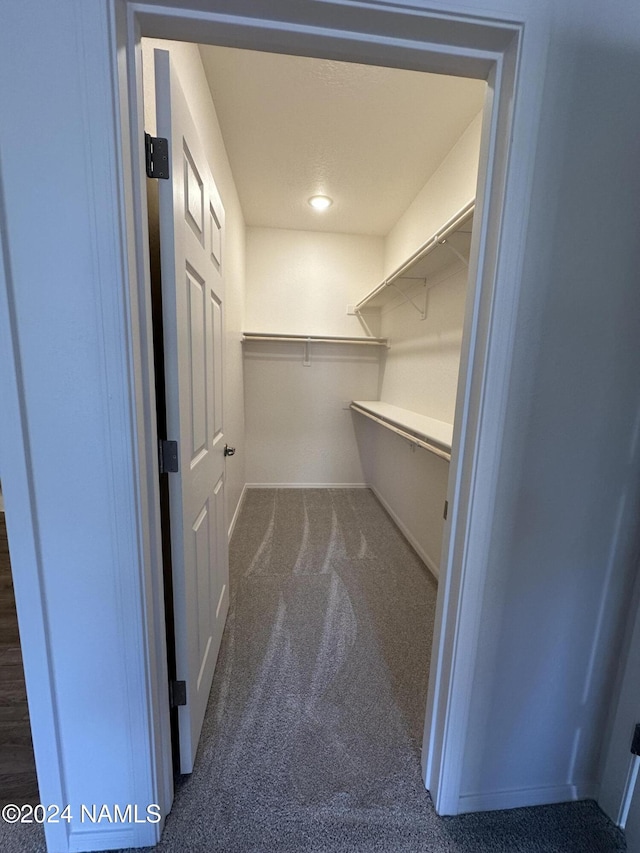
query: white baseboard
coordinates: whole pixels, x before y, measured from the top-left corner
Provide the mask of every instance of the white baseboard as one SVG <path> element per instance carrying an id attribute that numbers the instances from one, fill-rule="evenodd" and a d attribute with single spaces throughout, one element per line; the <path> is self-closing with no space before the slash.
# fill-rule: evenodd
<path id="1" fill-rule="evenodd" d="M 480 794 L 470 794 L 459 796 L 459 814 L 463 813 L 498 810 L 534 806 L 538 806 L 596 798 L 597 790 L 595 784 L 584 783 L 576 785 L 565 784 L 557 786 L 548 786 L 536 788 L 526 788 Z"/>
<path id="2" fill-rule="evenodd" d="M 228 530 L 228 540 L 230 541 L 234 531 L 241 509 L 246 493 L 248 487 L 246 483 L 243 487 Z"/>
<path id="3" fill-rule="evenodd" d="M 398 527 L 411 545 L 437 580 L 439 577 L 439 568 L 437 563 L 426 552 L 418 541 L 375 487 L 368 486 Z"/>
<path id="4" fill-rule="evenodd" d="M 247 483 L 245 488 L 250 489 L 340 489 L 369 488 L 368 484 L 362 483 Z"/>

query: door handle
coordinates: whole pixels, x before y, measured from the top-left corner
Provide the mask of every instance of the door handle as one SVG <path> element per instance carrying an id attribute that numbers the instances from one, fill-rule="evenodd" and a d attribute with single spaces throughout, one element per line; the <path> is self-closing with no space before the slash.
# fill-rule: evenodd
<path id="1" fill-rule="evenodd" d="M 225 444 L 224 449 L 224 455 L 225 457 L 234 455 L 236 451 L 236 447 L 230 447 L 229 445 Z"/>

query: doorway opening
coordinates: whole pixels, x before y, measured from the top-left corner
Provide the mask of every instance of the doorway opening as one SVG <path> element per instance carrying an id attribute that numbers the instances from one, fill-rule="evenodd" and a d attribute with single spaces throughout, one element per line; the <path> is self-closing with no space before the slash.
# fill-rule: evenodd
<path id="1" fill-rule="evenodd" d="M 227 518 L 236 522 L 248 489 L 370 489 L 420 557 L 431 582 L 439 576 L 465 312 L 473 312 L 474 288 L 467 283 L 486 83 L 471 79 L 253 51 L 142 39 L 146 132 L 156 135 L 156 113 L 163 110 L 155 85 L 154 49 L 168 51 L 177 86 L 182 89 L 236 233 L 228 233 L 223 248 L 227 317 L 224 359 L 236 382 L 224 382 L 225 432 L 241 443 L 244 457 L 226 464 Z M 160 261 L 162 240 L 157 180 L 147 182 L 158 438 L 170 438 L 167 429 Z M 176 661 L 171 559 L 169 475 L 160 474 L 169 681 L 188 678 Z M 305 519 L 294 573 L 300 564 L 320 503 L 303 494 Z M 429 659 L 428 639 L 414 674 L 424 718 Z M 173 769 L 180 767 L 178 710 L 172 709 Z M 188 179 L 192 169 L 190 154 L 185 163 L 185 216 L 193 230 Z M 425 600 L 423 619 L 433 625 L 434 591 Z M 312 202 L 321 194 L 328 202 L 320 217 Z M 374 556 L 361 530 L 360 554 Z M 336 515 L 337 498 L 333 510 L 333 529 L 343 524 Z M 410 598 L 395 605 L 410 607 Z"/>
<path id="2" fill-rule="evenodd" d="M 504 416 L 503 381 L 507 374 L 511 341 L 510 334 L 492 335 L 495 326 L 509 330 L 508 320 L 517 292 L 511 287 L 496 292 L 498 247 L 507 164 L 520 27 L 492 22 L 472 24 L 452 17 L 435 22 L 429 14 L 414 11 L 408 16 L 396 16 L 393 11 L 380 11 L 369 22 L 367 38 L 358 38 L 348 10 L 332 6 L 329 30 L 320 32 L 300 12 L 300 21 L 283 21 L 264 26 L 250 15 L 229 16 L 214 10 L 187 18 L 180 11 L 146 6 L 121 23 L 130 62 L 124 95 L 133 123 L 131 159 L 127 160 L 133 179 L 132 207 L 137 211 L 136 257 L 131 256 L 130 269 L 138 287 L 131 295 L 148 336 L 149 322 L 143 224 L 146 220 L 143 180 L 139 155 L 143 124 L 141 103 L 132 72 L 141 70 L 140 52 L 135 50 L 140 36 L 181 38 L 188 41 L 319 57 L 487 79 L 491 93 L 490 106 L 484 113 L 474 234 L 470 255 L 470 280 L 477 282 L 467 323 L 461 373 L 459 405 L 462 413 L 453 436 L 453 461 L 447 543 L 442 563 L 447 566 L 439 592 L 427 716 L 430 723 L 423 753 L 424 775 L 440 814 L 457 813 L 466 716 L 472 683 L 475 639 L 484 578 L 499 449 L 496 439 Z M 149 375 L 150 353 L 133 328 L 133 354 L 142 397 L 152 400 L 152 391 L 145 377 Z M 147 483 L 156 465 L 154 440 L 146 436 L 142 465 Z M 159 538 L 159 523 L 151 510 L 147 530 L 152 540 Z M 156 710 L 158 735 L 167 749 L 162 710 Z M 501 269 L 500 278 L 513 270 L 518 257 L 511 257 Z M 155 674 L 156 695 L 162 695 L 162 672 Z M 152 637 L 159 655 L 164 649 L 164 638 Z M 157 591 L 159 578 L 151 571 L 150 581 Z M 521 173 L 516 181 L 526 183 L 529 174 Z M 341 22 L 347 28 L 337 35 Z M 491 370 L 486 369 L 490 352 Z"/>

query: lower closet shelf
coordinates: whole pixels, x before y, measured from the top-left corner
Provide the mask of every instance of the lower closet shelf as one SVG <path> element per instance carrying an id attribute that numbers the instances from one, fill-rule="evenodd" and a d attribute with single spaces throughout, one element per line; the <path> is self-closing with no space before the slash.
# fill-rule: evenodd
<path id="1" fill-rule="evenodd" d="M 406 439 L 444 459 L 450 462 L 453 426 L 449 424 L 382 401 L 352 401 L 350 408 L 354 411 L 369 418 Z"/>

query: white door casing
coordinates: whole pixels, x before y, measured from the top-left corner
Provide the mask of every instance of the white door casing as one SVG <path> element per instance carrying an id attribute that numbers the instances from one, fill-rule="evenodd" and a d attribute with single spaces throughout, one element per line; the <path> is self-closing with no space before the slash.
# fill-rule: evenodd
<path id="1" fill-rule="evenodd" d="M 640 686 L 637 675 L 640 664 L 640 579 L 636 579 L 630 607 L 614 698 L 614 704 L 603 763 L 598 804 L 614 823 L 627 829 L 627 835 L 634 838 L 635 848 L 628 842 L 629 851 L 640 850 L 640 782 L 638 778 L 638 760 L 630 751 L 636 725 L 640 720 Z"/>
<path id="2" fill-rule="evenodd" d="M 625 833 L 628 853 L 640 853 L 640 785 L 636 785 L 630 805 L 628 815 L 626 820 Z"/>
<path id="3" fill-rule="evenodd" d="M 497 476 L 501 430 L 506 410 L 505 392 L 513 340 L 511 319 L 518 299 L 523 243 L 515 237 L 522 234 L 521 200 L 531 195 L 535 149 L 535 129 L 543 88 L 537 70 L 543 62 L 548 39 L 538 35 L 522 53 L 521 31 L 525 21 L 514 14 L 507 23 L 487 12 L 473 23 L 448 15 L 446 34 L 437 27 L 443 22 L 426 10 L 403 8 L 400 14 L 390 9 L 365 38 L 344 36 L 354 27 L 353 10 L 339 2 L 328 4 L 322 31 L 318 30 L 317 9 L 287 7 L 281 25 L 271 20 L 266 25 L 249 0 L 238 0 L 232 14 L 213 0 L 205 13 L 150 3 L 141 8 L 124 0 L 112 0 L 122 12 L 117 19 L 130 66 L 138 65 L 137 53 L 140 35 L 248 48 L 316 55 L 316 51 L 349 61 L 414 68 L 418 56 L 421 70 L 493 78 L 491 101 L 484 115 L 497 115 L 496 126 L 486 141 L 477 196 L 478 222 L 478 295 L 470 325 L 470 361 L 465 381 L 464 414 L 458 421 L 469 426 L 454 437 L 459 465 L 450 518 L 452 529 L 450 555 L 450 585 L 438 605 L 443 638 L 432 665 L 438 690 L 428 722 L 431 735 L 425 738 L 426 780 L 440 814 L 458 813 L 461 763 L 447 747 L 463 743 L 473 679 L 473 663 L 483 599 L 476 593 L 485 580 L 488 537 L 474 538 L 474 548 L 467 548 L 472 517 L 477 531 L 492 517 L 492 502 Z M 137 152 L 143 113 L 138 83 L 125 65 L 120 71 L 122 114 L 131 110 L 138 120 L 132 131 L 131 151 Z M 148 266 L 139 237 L 136 257 L 130 258 L 133 307 L 142 306 L 145 326 L 149 334 L 150 312 L 144 301 L 148 278 Z M 133 181 L 133 219 L 139 209 L 144 228 L 146 221 L 144 162 L 131 156 L 127 138 L 123 148 L 124 163 Z M 133 350 L 134 366 L 139 368 L 148 358 L 148 345 L 135 338 Z M 413 34 L 421 32 L 418 50 L 406 49 L 398 40 L 408 36 L 407 20 Z M 515 90 L 521 105 L 514 149 L 511 126 Z M 146 400 L 153 399 L 153 389 L 147 379 L 140 390 Z M 162 652 L 164 639 L 156 634 L 152 641 Z M 154 465 L 145 444 L 145 466 Z M 513 217 L 502 215 L 515 204 Z M 157 578 L 150 572 L 150 583 L 157 587 Z M 465 618 L 460 618 L 464 600 Z M 487 370 L 490 352 L 492 369 Z M 157 527 L 149 534 L 158 537 Z M 497 289 L 498 282 L 510 283 Z"/>
<path id="4" fill-rule="evenodd" d="M 187 774 L 192 770 L 229 605 L 228 556 L 225 515 L 225 470 L 223 418 L 223 285 L 222 256 L 224 212 L 203 148 L 176 73 L 167 51 L 155 50 L 157 134 L 169 140 L 170 180 L 159 181 L 159 203 L 167 423 L 168 438 L 178 441 L 179 472 L 169 474 L 171 539 L 177 679 L 186 681 L 187 705 L 179 708 L 180 771 Z"/>

